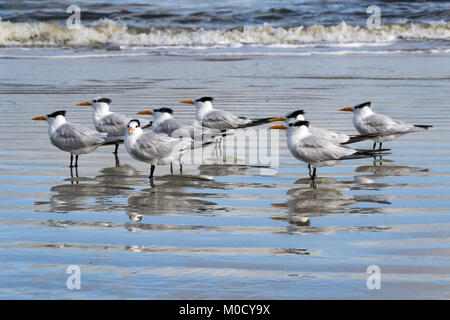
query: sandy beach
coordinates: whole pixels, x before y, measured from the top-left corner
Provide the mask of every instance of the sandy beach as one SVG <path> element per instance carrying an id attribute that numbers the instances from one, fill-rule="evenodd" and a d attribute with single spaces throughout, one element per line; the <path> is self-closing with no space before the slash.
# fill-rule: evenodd
<path id="1" fill-rule="evenodd" d="M 255 299 L 350 298 L 363 299 L 390 298 L 449 298 L 449 193 L 449 127 L 448 56 L 411 54 L 392 55 L 295 56 L 146 56 L 105 58 L 1 59 L 2 79 L 0 84 L 1 130 L 0 175 L 1 179 L 0 238 L 0 297 L 49 299 L 70 298 L 200 299 L 209 298 Z M 91 154 L 80 157 L 79 177 L 71 178 L 67 155 L 49 144 L 46 124 L 30 121 L 31 117 L 64 109 L 71 121 L 92 127 L 91 110 L 74 104 L 96 97 L 99 93 L 112 99 L 112 110 L 132 116 L 147 107 L 170 106 L 182 120 L 193 121 L 194 109 L 177 101 L 208 95 L 214 97 L 216 106 L 243 116 L 255 114 L 262 117 L 279 116 L 294 108 L 303 108 L 311 122 L 321 127 L 355 133 L 349 114 L 337 111 L 340 107 L 370 100 L 375 110 L 407 121 L 434 124 L 433 130 L 408 135 L 385 145 L 393 150 L 381 163 L 368 159 L 353 160 L 334 167 L 320 168 L 317 189 L 309 189 L 307 167 L 294 159 L 286 148 L 284 135 L 279 136 L 279 164 L 274 174 L 261 175 L 258 166 L 235 163 L 223 164 L 186 165 L 183 174 L 170 175 L 168 167 L 159 167 L 152 187 L 148 180 L 148 166 L 132 159 L 121 145 L 119 151 L 120 167 L 114 167 L 112 147 L 104 147 Z M 67 265 L 79 265 L 82 271 L 82 290 L 68 290 L 65 286 Z M 366 268 L 378 264 L 382 273 L 382 290 L 368 290 Z M 132 214 L 142 214 L 141 222 L 129 221 Z M 358 146 L 370 148 L 371 142 L 362 142 Z"/>
<path id="2" fill-rule="evenodd" d="M 331 3 L 304 1 L 175 1 L 77 1 L 76 5 L 65 1 L 0 1 L 0 299 L 223 299 L 244 300 L 267 299 L 450 299 L 450 145 L 449 141 L 450 97 L 450 3 L 441 1 L 335 1 Z M 268 129 L 273 123 L 228 133 L 219 148 L 215 143 L 183 156 L 183 173 L 175 162 L 173 175 L 168 165 L 157 165 L 153 181 L 149 181 L 149 165 L 133 159 L 121 144 L 116 164 L 113 145 L 103 146 L 89 154 L 80 156 L 78 168 L 69 169 L 70 155 L 50 144 L 47 123 L 30 119 L 65 109 L 68 121 L 94 129 L 91 107 L 76 105 L 101 96 L 112 100 L 111 110 L 130 117 L 151 120 L 150 115 L 136 115 L 138 111 L 163 107 L 172 108 L 175 117 L 194 125 L 195 107 L 179 101 L 213 96 L 215 107 L 242 117 L 259 118 L 279 117 L 301 108 L 312 126 L 357 135 L 350 113 L 338 111 L 370 100 L 373 111 L 418 125 L 433 125 L 431 129 L 408 134 L 382 145 L 390 150 L 383 157 L 346 160 L 335 166 L 318 168 L 316 187 L 312 186 L 306 164 L 295 159 L 287 148 L 285 131 Z M 371 149 L 373 141 L 355 143 L 355 148 Z"/>

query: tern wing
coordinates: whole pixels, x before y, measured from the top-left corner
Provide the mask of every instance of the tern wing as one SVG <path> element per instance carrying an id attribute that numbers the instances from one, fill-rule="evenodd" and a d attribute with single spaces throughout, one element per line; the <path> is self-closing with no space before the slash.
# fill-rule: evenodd
<path id="1" fill-rule="evenodd" d="M 194 129 L 193 126 L 191 126 L 181 121 L 174 118 L 170 118 L 172 119 L 168 119 L 160 124 L 154 132 L 158 132 L 165 133 L 170 136 L 175 138 L 180 137 L 193 137 L 194 133 Z"/>
<path id="2" fill-rule="evenodd" d="M 181 139 L 173 138 L 165 134 L 156 133 L 150 132 L 145 132 L 136 142 L 136 147 L 134 153 L 140 158 L 144 160 L 155 159 L 160 159 L 172 156 L 174 154 L 179 151 L 183 148 L 183 140 Z"/>
<path id="3" fill-rule="evenodd" d="M 83 126 L 67 122 L 59 126 L 52 138 L 52 142 L 57 146 L 64 150 L 74 150 L 83 148 L 95 145 L 99 145 L 105 142 L 106 133 L 100 133 Z"/>
<path id="4" fill-rule="evenodd" d="M 410 131 L 414 126 L 411 124 L 407 123 L 403 121 L 395 120 L 387 116 L 379 114 L 372 114 L 365 119 L 360 125 L 364 133 L 373 134 L 384 134 L 382 135 L 400 133 Z"/>
<path id="5" fill-rule="evenodd" d="M 339 132 L 335 132 L 324 129 L 311 126 L 309 128 L 310 132 L 314 135 L 320 136 L 327 139 L 336 144 L 347 142 L 350 138 L 348 135 Z"/>
<path id="6" fill-rule="evenodd" d="M 218 129 L 232 129 L 237 128 L 240 126 L 251 122 L 251 120 L 247 118 L 243 117 L 238 117 L 229 112 L 221 110 L 213 110 L 205 115 L 202 120 L 204 126 L 211 128 Z"/>
<path id="7" fill-rule="evenodd" d="M 117 113 L 112 113 L 102 118 L 98 123 L 97 127 L 101 132 L 105 132 L 112 136 L 122 136 L 125 134 L 127 126 L 129 120 L 125 115 Z"/>
<path id="8" fill-rule="evenodd" d="M 356 153 L 356 150 L 350 148 L 339 146 L 328 140 L 319 136 L 313 135 L 309 135 L 301 140 L 294 148 L 294 155 L 308 162 L 313 162 L 333 160 L 338 160 L 342 158 Z"/>

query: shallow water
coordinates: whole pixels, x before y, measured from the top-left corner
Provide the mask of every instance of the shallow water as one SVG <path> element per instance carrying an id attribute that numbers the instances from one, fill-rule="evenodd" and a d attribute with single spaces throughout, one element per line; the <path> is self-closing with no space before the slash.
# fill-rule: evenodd
<path id="1" fill-rule="evenodd" d="M 450 198 L 449 91 L 449 55 L 409 55 L 298 57 L 254 56 L 206 58 L 193 56 L 153 56 L 86 59 L 26 59 L 20 60 L 0 59 L 1 148 L 0 153 L 0 298 L 158 298 L 179 299 L 230 298 L 237 299 L 362 298 L 450 298 L 450 222 Z M 381 162 L 370 159 L 351 160 L 333 167 L 319 168 L 318 189 L 310 189 L 306 166 L 292 158 L 285 146 L 285 137 L 280 135 L 279 164 L 271 167 L 249 165 L 229 155 L 226 165 L 211 156 L 203 165 L 185 164 L 183 174 L 170 175 L 168 167 L 158 167 L 153 187 L 148 181 L 148 166 L 130 159 L 122 145 L 119 150 L 120 167 L 114 168 L 113 147 L 105 147 L 80 158 L 80 167 L 72 179 L 68 166 L 69 156 L 50 145 L 45 122 L 29 121 L 32 117 L 63 109 L 68 111 L 68 120 L 92 126 L 90 109 L 74 105 L 100 95 L 113 99 L 112 109 L 130 115 L 149 107 L 171 106 L 179 118 L 189 121 L 195 116 L 192 107 L 176 102 L 207 95 L 215 97 L 215 106 L 245 116 L 265 117 L 282 115 L 289 110 L 303 108 L 313 125 L 354 133 L 350 114 L 337 111 L 340 107 L 370 100 L 375 111 L 415 123 L 435 125 L 431 131 L 407 135 L 385 145 L 393 150 Z M 66 289 L 66 267 L 77 264 L 81 269 L 81 290 Z M 369 265 L 378 265 L 381 271 L 381 290 L 369 290 L 366 285 Z M 129 219 L 135 214 L 143 215 L 140 223 Z M 371 141 L 357 146 L 371 148 Z M 243 137 L 246 132 L 236 132 L 234 137 Z"/>
<path id="2" fill-rule="evenodd" d="M 166 1 L 159 3 L 138 0 L 130 1 L 119 0 L 106 3 L 102 1 L 78 1 L 74 4 L 63 1 L 21 1 L 15 2 L 0 0 L 0 58 L 45 57 L 55 58 L 54 52 L 49 53 L 49 49 L 73 49 L 74 52 L 62 52 L 63 57 L 70 55 L 76 58 L 80 56 L 155 55 L 256 55 L 284 54 L 289 55 L 334 54 L 342 55 L 350 54 L 449 53 L 450 23 L 450 3 L 443 1 L 429 1 L 411 2 L 382 0 L 374 4 L 372 0 L 332 1 L 238 1 L 232 0 L 220 1 Z M 20 50 L 11 52 L 11 48 Z"/>

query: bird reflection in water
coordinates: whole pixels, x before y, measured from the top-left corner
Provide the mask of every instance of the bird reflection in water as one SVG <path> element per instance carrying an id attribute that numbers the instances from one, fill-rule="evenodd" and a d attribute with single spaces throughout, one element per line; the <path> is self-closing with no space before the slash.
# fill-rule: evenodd
<path id="1" fill-rule="evenodd" d="M 182 179 L 170 179 L 163 184 L 144 189 L 137 195 L 129 196 L 126 209 L 129 216 L 138 215 L 150 215 L 179 214 L 196 212 L 201 213 L 210 212 L 217 203 L 194 198 L 197 196 L 203 196 L 203 194 L 194 194 L 186 191 L 187 188 L 194 188 L 200 184 L 198 180 L 196 185 L 193 181 Z"/>
<path id="2" fill-rule="evenodd" d="M 100 174 L 93 178 L 79 176 L 76 167 L 71 172 L 71 177 L 64 180 L 64 183 L 52 187 L 50 191 L 53 193 L 48 201 L 35 201 L 36 211 L 46 211 L 64 213 L 75 211 L 100 212 L 107 212 L 120 211 L 125 212 L 132 225 L 141 221 L 145 215 L 166 214 L 179 214 L 196 212 L 203 213 L 212 211 L 216 203 L 200 199 L 211 195 L 207 192 L 191 192 L 187 189 L 205 189 L 216 188 L 212 177 L 206 176 L 169 176 L 162 176 L 157 185 L 135 192 L 136 185 L 142 185 L 142 178 L 139 171 L 129 165 L 102 169 Z M 126 227 L 135 228 L 128 225 Z M 44 204 L 48 207 L 43 208 Z"/>
<path id="3" fill-rule="evenodd" d="M 307 214 L 308 217 L 321 216 L 327 214 L 338 214 L 353 211 L 352 206 L 360 202 L 369 203 L 390 204 L 390 202 L 377 196 L 371 195 L 344 195 L 341 191 L 350 190 L 350 188 L 339 186 L 339 182 L 336 182 L 338 186 L 334 187 L 334 186 L 312 189 L 302 187 L 289 189 L 287 193 L 288 199 L 285 203 L 275 203 L 271 205 L 280 208 L 288 208 L 290 213 L 301 214 Z M 374 213 L 379 212 L 380 208 L 372 208 Z M 300 183 L 304 183 L 303 179 L 300 179 Z M 367 212 L 367 208 L 363 209 Z"/>
<path id="4" fill-rule="evenodd" d="M 413 167 L 402 165 L 398 165 L 394 164 L 394 161 L 387 159 L 382 159 L 381 157 L 378 159 L 374 159 L 373 165 L 366 165 L 360 166 L 355 169 L 355 173 L 372 173 L 370 174 L 359 174 L 354 176 L 354 180 L 346 183 L 351 184 L 360 185 L 354 189 L 369 188 L 383 188 L 395 186 L 401 186 L 408 185 L 405 183 L 380 183 L 375 181 L 392 176 L 406 176 L 414 174 L 420 174 L 429 172 L 429 168 Z"/>
<path id="5" fill-rule="evenodd" d="M 328 177 L 320 177 L 318 181 L 322 187 L 312 188 L 308 188 L 310 178 L 304 178 L 300 179 L 295 182 L 296 187 L 291 188 L 287 192 L 287 201 L 280 203 L 275 203 L 271 204 L 274 208 L 286 209 L 288 212 L 287 216 L 281 217 L 272 217 L 273 220 L 284 221 L 289 224 L 287 232 L 292 233 L 305 232 L 309 233 L 314 232 L 326 232 L 326 228 L 311 227 L 311 218 L 327 215 L 338 214 L 370 214 L 383 212 L 383 207 L 367 207 L 360 204 L 361 203 L 389 204 L 391 203 L 382 197 L 371 195 L 354 195 L 344 194 L 345 191 L 352 190 L 351 186 L 348 187 L 335 179 Z"/>
<path id="6" fill-rule="evenodd" d="M 66 213 L 73 211 L 106 212 L 117 210 L 123 210 L 125 206 L 120 200 L 120 197 L 126 196 L 135 188 L 127 187 L 133 183 L 129 180 L 139 180 L 138 171 L 129 166 L 118 167 L 107 168 L 101 169 L 101 174 L 93 178 L 79 176 L 77 168 L 71 169 L 71 177 L 64 180 L 64 182 L 70 181 L 70 184 L 66 183 L 53 186 L 50 190 L 53 194 L 48 201 L 38 201 L 34 203 L 39 206 L 48 205 L 50 212 Z"/>
<path id="7" fill-rule="evenodd" d="M 74 176 L 73 167 L 70 167 L 70 171 L 71 177 L 70 182 L 71 180 L 71 184 L 74 184 L 74 180 L 77 185 L 79 183 L 78 178 L 79 178 L 78 171 L 78 167 L 75 167 L 75 178 Z"/>

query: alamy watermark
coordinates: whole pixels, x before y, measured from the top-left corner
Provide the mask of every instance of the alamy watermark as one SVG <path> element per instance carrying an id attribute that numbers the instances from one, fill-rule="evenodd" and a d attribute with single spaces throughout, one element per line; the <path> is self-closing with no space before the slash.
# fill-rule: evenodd
<path id="1" fill-rule="evenodd" d="M 228 164 L 253 166 L 258 168 L 261 175 L 272 175 L 277 173 L 279 166 L 280 135 L 279 130 L 270 130 L 266 128 L 248 128 L 243 130 L 229 131 L 225 132 L 223 137 L 221 133 L 213 135 L 205 133 L 205 129 L 199 121 L 194 121 L 194 141 L 193 148 L 182 155 L 182 163 L 196 164 L 200 165 L 212 162 L 222 161 Z M 171 137 L 181 138 L 174 132 Z M 186 137 L 189 141 L 191 137 Z"/>
<path id="2" fill-rule="evenodd" d="M 66 21 L 66 25 L 68 29 L 80 29 L 81 27 L 81 10 L 79 6 L 75 5 L 71 5 L 67 8 L 66 13 L 71 14 L 67 19 Z"/>
<path id="3" fill-rule="evenodd" d="M 367 8 L 366 13 L 371 14 L 368 18 L 366 22 L 367 28 L 370 29 L 379 29 L 381 24 L 381 11 L 378 5 L 371 5 Z"/>
<path id="4" fill-rule="evenodd" d="M 70 290 L 75 290 L 73 289 L 80 290 L 81 288 L 81 268 L 77 265 L 71 265 L 67 267 L 66 272 L 66 273 L 71 275 L 66 279 L 66 288 Z"/>
<path id="5" fill-rule="evenodd" d="M 371 265 L 367 267 L 366 273 L 369 274 L 369 275 L 366 282 L 367 288 L 370 290 L 377 289 L 377 290 L 381 289 L 381 270 L 379 266 L 375 265 Z"/>

